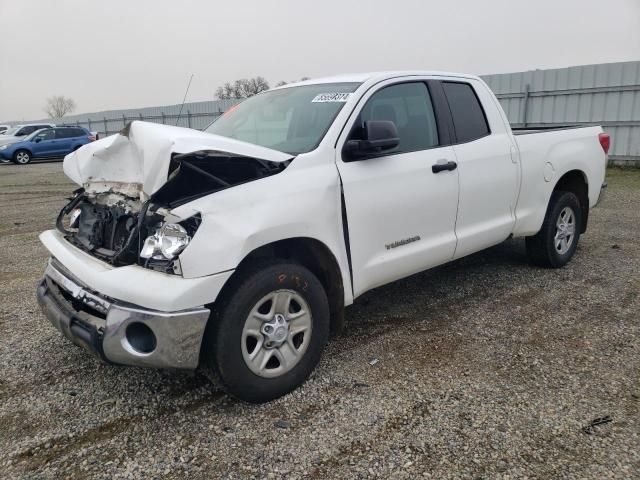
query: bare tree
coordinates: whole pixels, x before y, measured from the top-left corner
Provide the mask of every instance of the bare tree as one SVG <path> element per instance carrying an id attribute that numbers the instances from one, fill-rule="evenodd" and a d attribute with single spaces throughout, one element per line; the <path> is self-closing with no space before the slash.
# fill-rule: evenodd
<path id="1" fill-rule="evenodd" d="M 57 118 L 61 118 L 65 115 L 74 111 L 76 107 L 75 101 L 73 99 L 62 96 L 52 96 L 47 99 L 46 104 L 44 108 L 45 113 L 51 118 L 55 119 Z"/>
<path id="2" fill-rule="evenodd" d="M 241 99 L 247 98 L 269 89 L 269 83 L 261 76 L 248 79 L 239 79 L 232 83 L 227 82 L 216 90 L 216 95 L 218 99 L 232 99 L 236 98 Z"/>

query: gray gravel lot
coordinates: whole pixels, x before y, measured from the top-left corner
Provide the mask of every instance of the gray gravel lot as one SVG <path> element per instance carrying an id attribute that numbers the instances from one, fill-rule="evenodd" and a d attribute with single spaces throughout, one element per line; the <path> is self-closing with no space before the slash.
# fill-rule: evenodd
<path id="1" fill-rule="evenodd" d="M 347 310 L 347 330 L 331 342 L 319 367 L 304 387 L 284 398 L 259 407 L 228 398 L 198 374 L 105 366 L 62 338 L 41 315 L 33 292 L 48 256 L 36 236 L 50 227 L 73 186 L 64 178 L 60 162 L 24 166 L 0 165 L 0 246 L 2 301 L 0 308 L 0 478 L 140 478 L 145 477 L 206 478 L 640 478 L 640 208 L 640 170 L 611 170 L 607 202 L 592 212 L 589 233 L 583 237 L 573 263 L 560 270 L 544 270 L 527 265 L 522 241 L 509 241 L 491 250 L 370 292 Z M 584 431 L 592 420 L 607 416 L 613 421 Z"/>

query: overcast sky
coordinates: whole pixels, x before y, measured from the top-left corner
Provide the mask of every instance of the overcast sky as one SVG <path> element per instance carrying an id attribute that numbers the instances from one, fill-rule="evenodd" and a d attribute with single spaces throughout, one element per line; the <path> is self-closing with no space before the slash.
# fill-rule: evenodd
<path id="1" fill-rule="evenodd" d="M 195 75 L 187 101 L 213 100 L 215 88 L 229 80 L 261 74 L 271 82 L 370 70 L 419 69 L 458 71 L 483 74 L 616 61 L 640 60 L 640 0 L 365 0 L 349 2 L 345 0 L 244 0 L 240 1 L 142 0 L 74 1 L 0 0 L 0 120 L 26 120 L 44 117 L 43 106 L 48 95 L 66 95 L 77 102 L 76 113 L 180 103 L 191 72 Z"/>

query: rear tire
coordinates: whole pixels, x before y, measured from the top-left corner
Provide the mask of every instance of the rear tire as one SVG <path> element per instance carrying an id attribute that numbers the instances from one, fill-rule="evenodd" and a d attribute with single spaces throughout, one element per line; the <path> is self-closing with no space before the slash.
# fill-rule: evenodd
<path id="1" fill-rule="evenodd" d="M 561 191 L 553 191 L 541 229 L 535 236 L 526 237 L 526 248 L 529 259 L 533 264 L 547 268 L 560 268 L 569 262 L 576 250 L 582 226 L 582 212 L 578 198 L 574 193 Z"/>
<path id="2" fill-rule="evenodd" d="M 216 373 L 226 391 L 233 396 L 250 403 L 261 403 L 275 399 L 288 393 L 304 383 L 318 363 L 329 335 L 329 304 L 322 284 L 309 270 L 300 265 L 284 261 L 268 263 L 245 273 L 235 281 L 216 307 L 205 336 L 204 363 Z"/>
<path id="3" fill-rule="evenodd" d="M 32 157 L 29 151 L 20 149 L 16 151 L 13 156 L 13 162 L 20 165 L 25 165 L 31 162 Z"/>

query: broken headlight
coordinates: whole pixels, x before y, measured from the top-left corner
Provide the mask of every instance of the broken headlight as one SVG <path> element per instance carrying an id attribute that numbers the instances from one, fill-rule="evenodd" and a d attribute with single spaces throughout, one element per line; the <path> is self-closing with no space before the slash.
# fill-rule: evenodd
<path id="1" fill-rule="evenodd" d="M 191 237 L 183 226 L 177 223 L 164 223 L 155 233 L 146 239 L 140 253 L 140 257 L 145 259 L 162 260 L 173 260 L 184 250 L 191 240 Z"/>
<path id="2" fill-rule="evenodd" d="M 69 215 L 69 227 L 72 228 L 78 228 L 80 215 L 82 211 L 81 208 L 74 208 Z"/>

